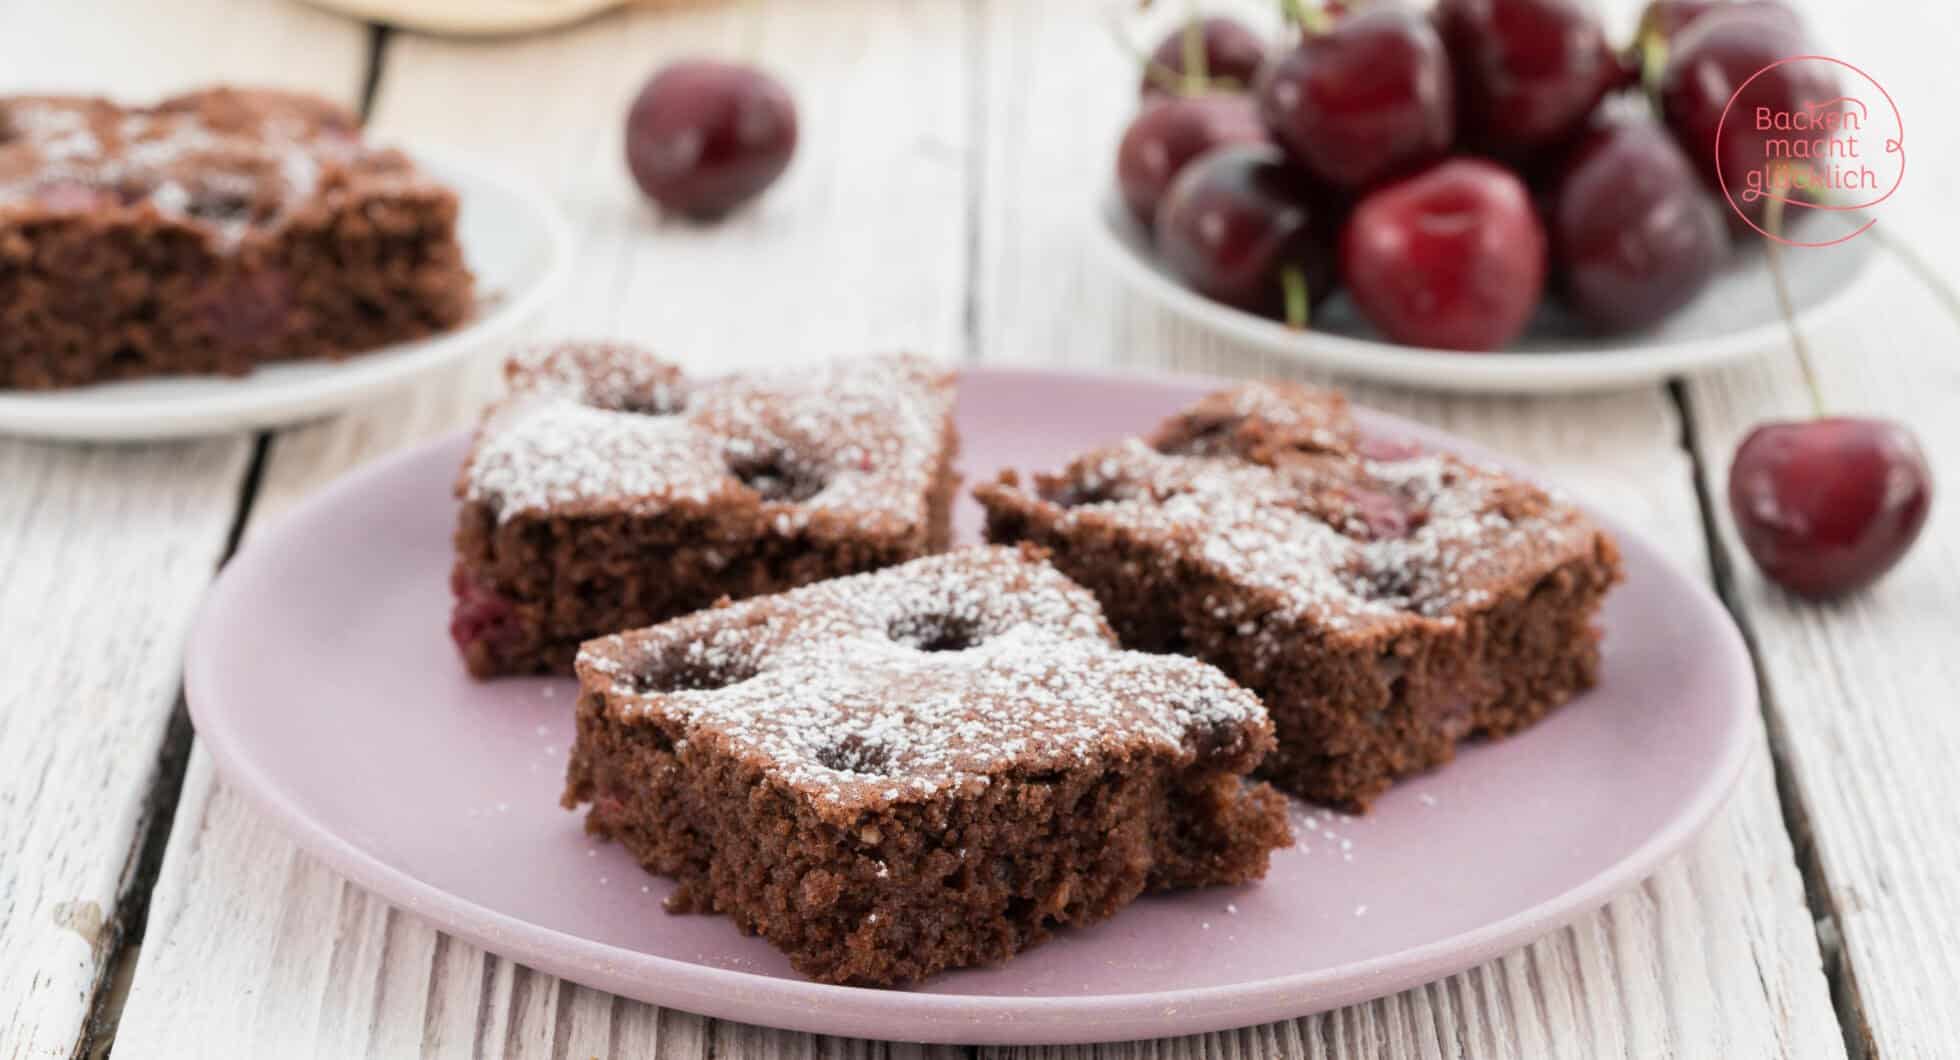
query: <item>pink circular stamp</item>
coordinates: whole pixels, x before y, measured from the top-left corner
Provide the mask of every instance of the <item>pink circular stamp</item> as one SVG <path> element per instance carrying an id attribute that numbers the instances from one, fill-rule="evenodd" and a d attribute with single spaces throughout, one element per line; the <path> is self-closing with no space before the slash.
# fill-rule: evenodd
<path id="1" fill-rule="evenodd" d="M 1839 244 L 1868 230 L 1876 221 L 1867 215 L 1851 230 L 1831 238 L 1805 241 L 1787 237 L 1791 222 L 1802 210 L 1859 215 L 1892 197 L 1904 178 L 1903 120 L 1894 99 L 1876 80 L 1858 66 L 1829 56 L 1801 54 L 1769 64 L 1738 85 L 1729 98 L 1717 126 L 1715 159 L 1719 185 L 1730 207 L 1755 231 L 1789 246 L 1818 247 Z M 1766 105 L 1756 98 L 1739 104 L 1755 81 L 1790 64 L 1818 64 L 1816 83 L 1838 85 L 1838 94 L 1830 98 L 1798 101 L 1793 105 Z M 1765 217 L 1781 216 L 1782 224 L 1760 223 Z"/>

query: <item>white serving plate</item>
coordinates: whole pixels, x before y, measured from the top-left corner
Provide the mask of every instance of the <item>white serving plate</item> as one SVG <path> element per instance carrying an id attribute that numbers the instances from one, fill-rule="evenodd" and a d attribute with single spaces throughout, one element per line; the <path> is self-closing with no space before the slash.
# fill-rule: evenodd
<path id="1" fill-rule="evenodd" d="M 0 391 L 0 434 L 76 440 L 119 441 L 195 436 L 284 425 L 336 411 L 509 339 L 562 288 L 571 255 L 569 229 L 556 208 L 540 193 L 462 156 L 411 151 L 424 170 L 456 190 L 460 200 L 459 236 L 468 264 L 476 275 L 479 304 L 475 315 L 460 327 L 433 337 L 373 350 L 339 361 L 306 361 L 268 365 L 242 377 L 185 376 L 148 379 L 46 391 Z"/>
<path id="2" fill-rule="evenodd" d="M 1339 292 L 1316 311 L 1312 328 L 1302 331 L 1207 299 L 1179 283 L 1151 253 L 1147 237 L 1113 189 L 1104 193 L 1091 222 L 1092 240 L 1108 264 L 1140 295 L 1215 333 L 1343 376 L 1443 390 L 1497 392 L 1549 392 L 1595 390 L 1641 384 L 1707 369 L 1785 347 L 1789 339 L 1763 252 L 1756 248 L 1742 248 L 1694 301 L 1652 329 L 1605 337 L 1588 333 L 1576 319 L 1551 305 L 1540 310 L 1524 337 L 1509 350 L 1484 354 L 1406 346 L 1388 342 L 1361 318 L 1350 300 Z M 1810 328 L 1859 301 L 1877 245 L 1868 239 L 1855 239 L 1826 248 L 1790 248 L 1783 256 L 1800 327 Z"/>

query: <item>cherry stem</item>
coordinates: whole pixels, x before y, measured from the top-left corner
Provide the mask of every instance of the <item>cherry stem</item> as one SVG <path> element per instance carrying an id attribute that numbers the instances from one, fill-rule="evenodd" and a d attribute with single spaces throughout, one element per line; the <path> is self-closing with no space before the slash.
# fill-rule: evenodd
<path id="1" fill-rule="evenodd" d="M 1296 27 L 1306 36 L 1317 36 L 1325 33 L 1332 27 L 1332 21 L 1327 15 L 1324 9 L 1317 4 L 1310 6 L 1302 0 L 1279 0 L 1283 21 Z"/>
<path id="2" fill-rule="evenodd" d="M 1202 94 L 1212 90 L 1227 91 L 1239 89 L 1235 79 L 1199 77 L 1195 92 L 1190 79 L 1156 60 L 1131 40 L 1118 14 L 1111 17 L 1108 24 L 1111 35 L 1120 49 L 1130 55 L 1143 69 L 1145 77 L 1159 89 L 1173 96 L 1184 97 Z M 1203 69 L 1205 65 L 1201 55 L 1199 68 Z"/>
<path id="3" fill-rule="evenodd" d="M 1669 49 L 1665 36 L 1656 28 L 1649 27 L 1643 30 L 1638 39 L 1637 45 L 1640 55 L 1641 87 L 1650 100 L 1658 101 L 1662 79 L 1668 59 Z"/>
<path id="4" fill-rule="evenodd" d="M 1187 4 L 1187 15 L 1181 38 L 1184 73 L 1183 81 L 1185 95 L 1200 95 L 1206 90 L 1208 83 L 1208 66 L 1206 53 L 1204 29 L 1195 0 Z"/>
<path id="5" fill-rule="evenodd" d="M 1783 264 L 1783 245 L 1776 237 L 1782 233 L 1785 200 L 1772 194 L 1768 199 L 1764 217 L 1765 228 L 1770 237 L 1764 240 L 1767 261 L 1780 312 L 1788 329 L 1804 382 L 1811 398 L 1813 413 L 1817 418 L 1823 418 L 1827 412 L 1807 340 L 1795 317 L 1794 305 Z"/>
<path id="6" fill-rule="evenodd" d="M 1876 239 L 1880 245 L 1891 252 L 1930 290 L 1946 312 L 1956 323 L 1960 323 L 1960 294 L 1939 272 L 1936 267 L 1908 243 L 1895 239 L 1875 226 L 1865 232 L 1866 237 Z"/>
<path id="7" fill-rule="evenodd" d="M 1285 322 L 1288 327 L 1297 330 L 1305 330 L 1309 324 L 1310 293 L 1303 269 L 1295 264 L 1283 267 L 1279 275 L 1284 301 Z"/>

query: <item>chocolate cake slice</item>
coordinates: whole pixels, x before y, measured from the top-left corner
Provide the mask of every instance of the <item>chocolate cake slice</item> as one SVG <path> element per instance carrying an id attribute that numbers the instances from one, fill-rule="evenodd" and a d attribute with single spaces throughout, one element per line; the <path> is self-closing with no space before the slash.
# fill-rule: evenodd
<path id="1" fill-rule="evenodd" d="M 987 512 L 989 540 L 1034 542 L 1052 551 L 1055 565 L 1095 592 L 1126 645 L 1143 650 L 1187 653 L 1210 662 L 1262 697 L 1276 725 L 1278 748 L 1261 769 L 1277 786 L 1314 801 L 1359 810 L 1401 777 L 1448 761 L 1465 738 L 1502 736 L 1528 726 L 1596 680 L 1600 635 L 1595 621 L 1603 596 L 1621 574 L 1617 550 L 1607 535 L 1573 506 L 1505 473 L 1446 455 L 1370 442 L 1359 434 L 1339 393 L 1286 384 L 1252 384 L 1213 395 L 1144 438 L 1087 453 L 1058 475 L 1038 475 L 1030 489 L 1010 473 L 976 491 Z"/>
<path id="2" fill-rule="evenodd" d="M 0 96 L 0 389 L 43 389 L 170 374 L 242 374 L 270 361 L 336 357 L 440 332 L 461 323 L 473 308 L 472 279 L 456 236 L 458 199 L 399 152 L 364 145 L 354 115 L 316 97 L 268 90 L 212 89 L 140 107 L 70 96 Z"/>
<path id="3" fill-rule="evenodd" d="M 505 368 L 511 394 L 487 412 L 460 477 L 452 633 L 472 674 L 569 673 L 579 643 L 597 635 L 636 628 L 708 606 L 721 597 L 741 598 L 898 563 L 945 548 L 955 490 L 952 374 L 915 357 L 895 356 L 832 361 L 760 373 L 694 379 L 640 348 L 589 342 L 544 347 L 518 355 Z"/>
<path id="4" fill-rule="evenodd" d="M 1146 891 L 1243 882 L 1263 876 L 1271 849 L 1290 842 L 1283 796 L 1242 779 L 1273 743 L 1260 703 L 1211 667 L 1186 658 L 1121 651 L 1091 595 L 1025 550 L 975 547 L 694 614 L 650 629 L 593 640 L 577 659 L 581 691 L 565 804 L 590 803 L 587 831 L 619 841 L 650 871 L 678 879 L 670 910 L 722 913 L 781 949 L 800 972 L 824 982 L 890 986 L 953 968 L 1003 960 L 1064 928 L 1106 918 Z"/>

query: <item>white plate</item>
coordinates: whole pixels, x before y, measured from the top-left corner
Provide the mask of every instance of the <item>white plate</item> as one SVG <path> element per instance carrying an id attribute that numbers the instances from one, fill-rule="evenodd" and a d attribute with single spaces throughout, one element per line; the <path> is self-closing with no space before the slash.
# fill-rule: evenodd
<path id="1" fill-rule="evenodd" d="M 478 306 L 475 316 L 456 329 L 421 340 L 381 348 L 335 362 L 319 360 L 271 364 L 242 377 L 185 376 L 148 379 L 45 391 L 0 391 L 0 434 L 64 439 L 127 440 L 195 436 L 282 425 L 335 411 L 502 341 L 533 317 L 563 285 L 570 257 L 570 232 L 556 208 L 537 192 L 462 158 L 416 151 L 415 158 L 428 174 L 454 188 L 460 199 L 459 235 L 467 262 L 476 275 Z"/>
<path id="2" fill-rule="evenodd" d="M 626 0 L 308 0 L 315 5 L 362 20 L 380 22 L 425 32 L 473 36 L 523 33 L 546 29 L 585 19 L 601 11 L 621 5 Z"/>
<path id="3" fill-rule="evenodd" d="M 1113 190 L 1105 193 L 1094 218 L 1092 240 L 1123 279 L 1141 294 L 1209 330 L 1311 366 L 1354 377 L 1445 390 L 1505 392 L 1578 391 L 1635 385 L 1709 368 L 1783 347 L 1788 336 L 1760 248 L 1740 250 L 1694 301 L 1652 329 L 1618 336 L 1589 335 L 1576 319 L 1551 305 L 1540 310 L 1523 338 L 1505 352 L 1477 354 L 1388 343 L 1361 318 L 1350 300 L 1339 292 L 1316 311 L 1313 328 L 1303 331 L 1208 300 L 1179 283 L 1154 257 L 1145 234 Z M 1876 244 L 1863 238 L 1828 247 L 1790 249 L 1784 256 L 1800 327 L 1816 327 L 1825 317 L 1859 301 L 1858 289 L 1868 278 Z"/>

